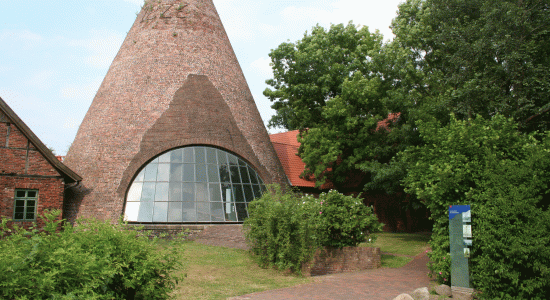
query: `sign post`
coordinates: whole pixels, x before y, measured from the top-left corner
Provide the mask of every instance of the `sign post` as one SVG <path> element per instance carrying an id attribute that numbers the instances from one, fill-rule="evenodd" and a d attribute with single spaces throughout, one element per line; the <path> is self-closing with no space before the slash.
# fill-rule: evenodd
<path id="1" fill-rule="evenodd" d="M 473 290 L 470 285 L 469 270 L 469 263 L 470 251 L 472 244 L 472 238 L 471 215 L 470 205 L 451 205 L 449 208 L 449 222 L 450 244 L 451 268 L 451 290 L 461 293 L 473 293 Z"/>

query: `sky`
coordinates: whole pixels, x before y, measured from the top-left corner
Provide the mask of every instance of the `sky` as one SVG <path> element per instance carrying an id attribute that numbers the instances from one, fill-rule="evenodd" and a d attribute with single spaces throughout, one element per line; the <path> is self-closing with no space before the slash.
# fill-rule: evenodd
<path id="1" fill-rule="evenodd" d="M 66 154 L 95 95 L 135 18 L 144 0 L 0 0 L 0 96 L 47 146 L 54 149 L 59 156 Z M 396 14 L 400 0 L 213 0 L 251 90 L 265 125 L 274 113 L 269 100 L 262 95 L 267 86 L 264 81 L 272 77 L 269 52 L 283 42 L 299 40 L 317 24 L 327 28 L 332 24 L 346 24 L 350 21 L 357 25 L 367 26 L 371 32 L 379 30 L 387 41 L 393 38 L 389 25 Z M 271 134 L 280 130 L 268 129 Z"/>

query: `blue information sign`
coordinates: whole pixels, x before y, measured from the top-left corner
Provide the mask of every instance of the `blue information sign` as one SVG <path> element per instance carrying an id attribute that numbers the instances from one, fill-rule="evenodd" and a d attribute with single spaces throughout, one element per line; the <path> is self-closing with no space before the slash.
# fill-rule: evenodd
<path id="1" fill-rule="evenodd" d="M 472 236 L 471 215 L 470 205 L 449 205 L 449 223 L 450 245 L 451 267 L 451 288 L 470 288 L 469 267 L 470 248 L 472 245 Z"/>

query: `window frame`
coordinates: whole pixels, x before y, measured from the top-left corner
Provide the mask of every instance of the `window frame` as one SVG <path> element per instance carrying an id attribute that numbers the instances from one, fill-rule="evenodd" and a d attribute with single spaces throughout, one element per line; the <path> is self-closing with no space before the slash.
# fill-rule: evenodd
<path id="1" fill-rule="evenodd" d="M 15 189 L 14 194 L 14 204 L 13 221 L 24 222 L 32 222 L 36 221 L 37 213 L 38 200 L 39 190 L 35 189 Z M 24 201 L 23 210 L 23 218 L 16 218 L 17 214 L 22 212 L 17 212 L 17 207 L 22 207 L 17 205 L 17 201 Z M 33 210 L 33 218 L 28 220 L 27 216 L 28 212 L 28 208 L 31 207 L 28 203 L 28 201 L 34 201 Z M 22 191 L 26 192 L 24 197 L 17 196 L 18 192 L 22 192 Z M 35 197 L 29 197 L 28 194 L 30 192 L 35 192 Z"/>

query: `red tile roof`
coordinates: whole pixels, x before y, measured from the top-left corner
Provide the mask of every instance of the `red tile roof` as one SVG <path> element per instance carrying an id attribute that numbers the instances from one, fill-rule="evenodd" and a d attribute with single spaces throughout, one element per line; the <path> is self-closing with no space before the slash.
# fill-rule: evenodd
<path id="1" fill-rule="evenodd" d="M 315 187 L 315 180 L 306 180 L 299 177 L 304 170 L 305 164 L 297 154 L 300 144 L 297 140 L 298 130 L 280 133 L 270 135 L 270 139 L 274 147 L 285 172 L 292 186 L 307 187 Z"/>
<path id="2" fill-rule="evenodd" d="M 269 136 L 285 172 L 292 186 L 305 187 L 315 187 L 315 180 L 307 180 L 299 177 L 304 170 L 305 164 L 298 155 L 298 150 L 300 143 L 296 140 L 300 130 L 294 130 L 294 131 L 272 134 Z M 375 130 L 376 131 L 383 129 L 389 131 L 390 122 L 394 123 L 398 121 L 401 113 L 390 113 L 386 119 L 379 121 Z M 360 178 L 350 178 L 349 185 L 353 186 L 358 184 L 361 181 L 362 177 Z M 321 186 L 321 189 L 333 188 L 333 184 L 331 182 L 327 182 Z"/>

